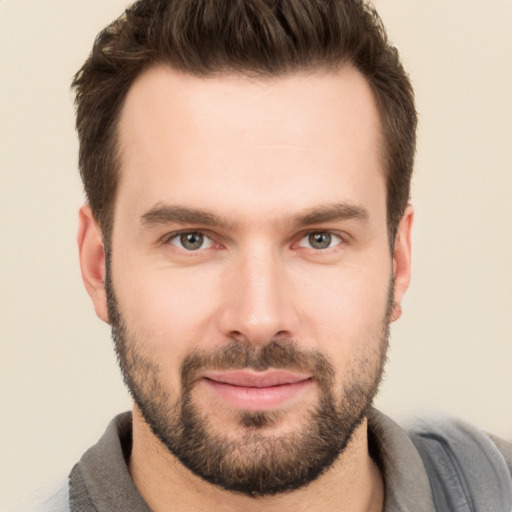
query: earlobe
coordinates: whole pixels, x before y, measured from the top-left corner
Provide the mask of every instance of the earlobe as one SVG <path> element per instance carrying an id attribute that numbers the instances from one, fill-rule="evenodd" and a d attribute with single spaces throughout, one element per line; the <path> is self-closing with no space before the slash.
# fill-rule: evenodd
<path id="1" fill-rule="evenodd" d="M 393 257 L 394 291 L 394 302 L 390 320 L 393 322 L 399 319 L 402 313 L 401 302 L 409 286 L 411 275 L 411 249 L 412 229 L 414 213 L 413 207 L 409 204 L 406 208 L 398 227 L 395 242 Z"/>
<path id="2" fill-rule="evenodd" d="M 108 315 L 105 284 L 105 278 L 106 274 L 105 265 L 105 250 L 100 229 L 96 222 L 88 205 L 83 205 L 79 211 L 79 224 L 77 238 L 81 271 L 83 281 L 86 289 L 93 303 L 97 316 L 108 324 Z"/>

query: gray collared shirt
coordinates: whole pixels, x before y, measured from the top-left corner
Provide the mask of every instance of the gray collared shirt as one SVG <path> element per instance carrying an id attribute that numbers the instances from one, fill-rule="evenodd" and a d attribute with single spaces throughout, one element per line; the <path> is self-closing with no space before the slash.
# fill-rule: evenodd
<path id="1" fill-rule="evenodd" d="M 70 473 L 69 482 L 43 506 L 30 510 L 40 512 L 111 512 L 115 511 L 152 512 L 140 495 L 129 473 L 128 466 L 132 440 L 131 413 L 123 413 L 114 418 L 99 441 L 85 453 Z M 392 420 L 373 408 L 368 418 L 368 431 L 370 451 L 380 468 L 384 477 L 385 493 L 384 512 L 436 512 L 428 475 L 420 455 L 407 432 Z M 512 444 L 493 439 L 494 444 L 500 449 L 495 451 L 503 457 L 508 465 L 512 467 Z M 475 437 L 482 436 L 482 432 L 471 427 Z"/>

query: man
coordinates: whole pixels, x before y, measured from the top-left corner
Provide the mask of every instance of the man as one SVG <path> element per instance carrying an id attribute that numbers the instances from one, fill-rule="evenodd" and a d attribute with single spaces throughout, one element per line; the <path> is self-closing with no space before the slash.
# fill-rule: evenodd
<path id="1" fill-rule="evenodd" d="M 375 12 L 362 2 L 313 0 L 227 2 L 219 0 L 144 1 L 136 3 L 98 37 L 90 57 L 75 77 L 81 174 L 89 202 L 81 209 L 78 239 L 83 280 L 99 318 L 111 325 L 120 366 L 134 402 L 133 412 L 115 418 L 102 439 L 78 462 L 53 509 L 88 510 L 294 510 L 351 511 L 508 510 L 512 504 L 511 447 L 462 424 L 427 425 L 410 435 L 371 407 L 383 371 L 390 323 L 401 315 L 400 303 L 409 283 L 413 209 L 408 203 L 415 144 L 416 117 L 411 86 Z"/>

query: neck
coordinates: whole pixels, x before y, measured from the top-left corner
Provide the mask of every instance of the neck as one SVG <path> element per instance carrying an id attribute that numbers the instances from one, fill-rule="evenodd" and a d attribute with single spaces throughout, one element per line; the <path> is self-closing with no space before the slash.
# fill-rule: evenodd
<path id="1" fill-rule="evenodd" d="M 150 508 L 155 512 L 161 512 L 172 509 L 178 511 L 203 510 L 228 512 L 242 510 L 249 512 L 255 511 L 266 512 L 306 511 L 310 512 L 321 511 L 379 512 L 383 511 L 384 488 L 381 474 L 369 455 L 367 439 L 367 424 L 366 420 L 358 427 L 344 451 L 330 469 L 310 484 L 297 490 L 265 497 L 253 498 L 221 489 L 206 482 L 185 468 L 162 444 L 154 435 L 135 406 L 133 413 L 133 444 L 129 467 L 131 475 L 138 490 Z"/>

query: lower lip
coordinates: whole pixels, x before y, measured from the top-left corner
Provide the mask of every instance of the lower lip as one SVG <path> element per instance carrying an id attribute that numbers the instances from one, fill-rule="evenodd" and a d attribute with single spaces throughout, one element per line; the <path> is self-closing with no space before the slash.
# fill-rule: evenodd
<path id="1" fill-rule="evenodd" d="M 233 407 L 240 409 L 253 410 L 269 410 L 281 407 L 304 392 L 312 383 L 312 379 L 307 379 L 293 383 L 264 387 L 254 387 L 236 386 L 207 379 L 203 379 L 204 383 L 226 402 Z"/>

